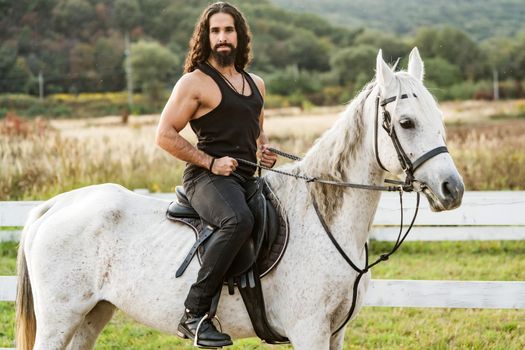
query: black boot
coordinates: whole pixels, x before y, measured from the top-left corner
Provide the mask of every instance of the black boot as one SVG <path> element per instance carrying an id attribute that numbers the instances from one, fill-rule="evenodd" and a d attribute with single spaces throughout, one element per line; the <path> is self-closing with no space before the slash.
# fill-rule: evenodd
<path id="1" fill-rule="evenodd" d="M 189 338 L 194 340 L 194 345 L 199 347 L 210 348 L 219 348 L 224 346 L 228 346 L 233 344 L 229 335 L 218 331 L 207 314 L 203 315 L 199 315 L 193 314 L 186 310 L 178 326 L 178 335 L 183 338 Z M 198 331 L 197 338 L 195 338 L 197 327 Z"/>

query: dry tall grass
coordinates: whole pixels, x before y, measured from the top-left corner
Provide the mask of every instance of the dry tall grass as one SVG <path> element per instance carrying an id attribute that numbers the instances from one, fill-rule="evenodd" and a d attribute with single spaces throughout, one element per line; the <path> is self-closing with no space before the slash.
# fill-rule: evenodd
<path id="1" fill-rule="evenodd" d="M 54 121 L 49 125 L 39 121 L 30 122 L 12 117 L 0 122 L 0 200 L 44 199 L 65 191 L 87 185 L 114 181 L 129 188 L 147 188 L 152 191 L 171 192 L 180 181 L 184 165 L 154 145 L 154 135 L 157 116 L 133 118 L 128 125 L 120 125 L 117 118 L 67 121 Z M 449 148 L 469 190 L 525 189 L 525 119 L 512 119 L 452 126 L 448 127 Z M 314 116 L 300 117 L 268 117 L 265 128 L 273 144 L 282 149 L 297 154 L 303 154 L 313 142 L 335 119 L 335 115 L 323 116 Z M 185 130 L 184 135 L 193 139 L 191 131 Z"/>
<path id="2" fill-rule="evenodd" d="M 114 126 L 104 126 L 102 127 L 85 127 L 74 130 L 66 128 L 62 131 L 49 129 L 43 134 L 12 135 L 14 134 L 1 135 L 0 144 L 0 200 L 39 199 L 46 198 L 65 191 L 87 185 L 108 182 L 119 183 L 129 188 L 141 188 L 146 187 L 153 191 L 172 191 L 181 176 L 183 165 L 155 147 L 153 140 L 153 128 Z"/>
<path id="3" fill-rule="evenodd" d="M 449 128 L 449 147 L 460 172 L 464 179 L 467 190 L 525 190 L 525 120 L 509 120 L 495 123 L 490 123 L 479 125 L 468 125 Z"/>

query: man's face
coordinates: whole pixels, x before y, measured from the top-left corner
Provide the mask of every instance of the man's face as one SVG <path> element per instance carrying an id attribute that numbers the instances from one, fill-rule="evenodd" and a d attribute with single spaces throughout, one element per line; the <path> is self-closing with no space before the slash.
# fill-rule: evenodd
<path id="1" fill-rule="evenodd" d="M 235 27 L 234 18 L 230 15 L 226 13 L 216 13 L 210 17 L 209 24 L 210 31 L 209 33 L 210 45 L 212 50 L 211 54 L 212 56 L 220 66 L 225 67 L 233 64 L 236 56 L 237 40 L 237 34 Z"/>

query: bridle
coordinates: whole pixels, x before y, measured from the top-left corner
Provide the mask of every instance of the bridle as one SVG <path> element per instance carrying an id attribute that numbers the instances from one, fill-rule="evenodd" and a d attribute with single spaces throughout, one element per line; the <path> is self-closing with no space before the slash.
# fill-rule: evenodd
<path id="1" fill-rule="evenodd" d="M 385 182 L 393 185 L 387 186 L 373 185 L 334 181 L 292 173 L 267 167 L 241 159 L 237 159 L 238 162 L 246 164 L 270 171 L 304 180 L 308 183 L 317 183 L 368 190 L 383 191 L 395 191 L 399 193 L 401 212 L 399 233 L 396 242 L 391 250 L 387 253 L 382 254 L 373 262 L 369 264 L 368 244 L 365 242 L 365 268 L 359 268 L 344 251 L 335 238 L 319 209 L 314 197 L 312 201 L 313 206 L 326 234 L 345 261 L 358 274 L 354 282 L 352 296 L 352 304 L 343 322 L 331 335 L 337 334 L 346 325 L 353 315 L 357 302 L 358 287 L 361 279 L 371 268 L 383 261 L 388 260 L 391 255 L 396 252 L 406 238 L 412 228 L 418 213 L 420 200 L 420 193 L 429 187 L 424 183 L 415 179 L 414 173 L 423 164 L 434 157 L 442 153 L 449 153 L 446 146 L 437 147 L 428 151 L 412 162 L 404 150 L 399 140 L 390 114 L 385 108 L 388 104 L 397 100 L 399 96 L 392 96 L 381 101 L 379 92 L 376 98 L 376 106 L 374 136 L 374 151 L 377 162 L 382 169 L 389 172 L 380 160 L 378 149 L 378 139 L 379 109 L 382 108 L 382 127 L 390 137 L 402 168 L 406 176 L 404 181 L 386 179 Z M 403 235 L 403 203 L 402 196 L 404 192 L 416 192 L 416 206 L 413 217 L 407 230 Z M 300 157 L 269 147 L 270 151 L 287 158 L 298 161 Z M 418 98 L 416 94 L 401 94 L 398 99 Z"/>
<path id="2" fill-rule="evenodd" d="M 379 156 L 378 147 L 378 136 L 379 110 L 381 106 L 383 116 L 382 127 L 390 137 L 397 154 L 399 162 L 406 176 L 405 181 L 405 185 L 414 185 L 415 179 L 414 174 L 417 169 L 426 162 L 437 155 L 443 153 L 448 153 L 448 150 L 446 146 L 437 147 L 425 153 L 413 162 L 410 159 L 404 150 L 397 136 L 390 113 L 386 110 L 386 106 L 390 103 L 396 101 L 397 95 L 380 101 L 380 95 L 378 94 L 376 98 L 376 109 L 374 135 L 374 152 L 376 157 L 376 161 L 383 170 L 390 172 L 382 163 Z M 417 94 L 411 93 L 413 94 L 403 94 L 399 96 L 399 99 L 405 99 L 412 97 L 417 98 Z"/>

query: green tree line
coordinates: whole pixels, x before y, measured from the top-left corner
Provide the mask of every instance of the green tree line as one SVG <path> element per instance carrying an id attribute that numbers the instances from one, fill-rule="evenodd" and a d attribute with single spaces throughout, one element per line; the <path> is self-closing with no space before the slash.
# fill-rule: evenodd
<path id="1" fill-rule="evenodd" d="M 405 0 L 401 1 L 383 0 L 353 0 L 349 1 L 335 0 L 271 0 L 276 4 L 287 10 L 314 13 L 319 15 L 334 23 L 347 27 L 360 27 L 364 26 L 378 30 L 396 33 L 402 35 L 415 35 L 415 29 L 424 26 L 450 26 L 458 28 L 466 32 L 476 40 L 484 40 L 495 36 L 506 37 L 514 37 L 519 31 L 524 29 L 525 17 L 525 3 L 521 0 L 484 0 L 468 1 L 446 0 L 435 1 L 429 0 Z"/>
<path id="2" fill-rule="evenodd" d="M 268 105 L 315 103 L 330 104 L 345 102 L 373 76 L 375 57 L 379 48 L 383 49 L 384 57 L 392 63 L 401 58 L 400 67 L 406 66 L 406 57 L 412 46 L 418 46 L 425 62 L 427 84 L 440 99 L 490 98 L 492 94 L 492 78 L 495 71 L 502 81 L 501 97 L 523 97 L 523 76 L 525 72 L 525 32 L 508 38 L 493 37 L 480 43 L 474 40 L 462 30 L 452 27 L 423 27 L 413 35 L 401 36 L 362 27 L 353 29 L 337 26 L 314 14 L 295 13 L 278 8 L 267 0 L 231 1 L 239 6 L 248 19 L 253 35 L 253 62 L 250 70 L 262 75 L 267 82 L 269 92 Z M 45 94 L 122 91 L 126 86 L 126 66 L 125 35 L 131 39 L 131 62 L 135 91 L 146 93 L 152 101 L 161 101 L 182 73 L 182 65 L 187 51 L 189 39 L 200 13 L 209 2 L 204 0 L 19 0 L 15 2 L 0 2 L 0 93 L 21 93 L 38 95 L 38 74 L 43 73 Z"/>

